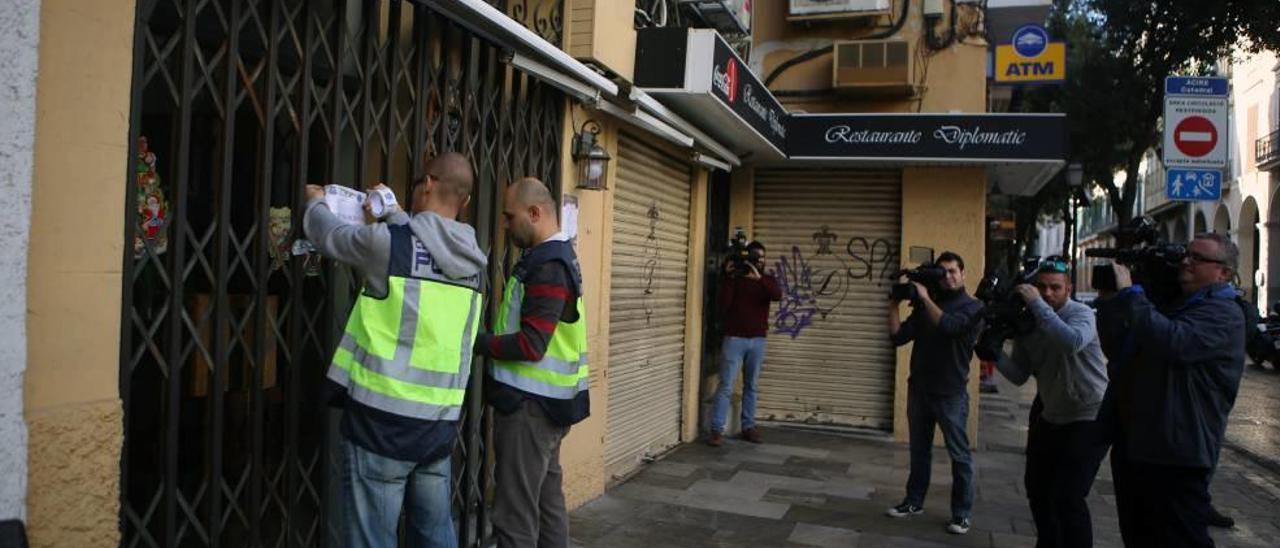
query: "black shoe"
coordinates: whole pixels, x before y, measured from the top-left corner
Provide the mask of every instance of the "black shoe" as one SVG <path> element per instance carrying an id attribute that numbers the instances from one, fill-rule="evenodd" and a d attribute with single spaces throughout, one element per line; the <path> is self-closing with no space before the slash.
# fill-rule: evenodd
<path id="1" fill-rule="evenodd" d="M 886 515 L 896 518 L 903 518 L 919 514 L 923 512 L 923 508 L 906 502 L 887 510 Z"/>
<path id="2" fill-rule="evenodd" d="M 1208 525 L 1220 528 L 1233 528 L 1235 524 L 1234 519 L 1221 513 L 1215 508 L 1215 507 L 1210 506 L 1207 518 Z"/>

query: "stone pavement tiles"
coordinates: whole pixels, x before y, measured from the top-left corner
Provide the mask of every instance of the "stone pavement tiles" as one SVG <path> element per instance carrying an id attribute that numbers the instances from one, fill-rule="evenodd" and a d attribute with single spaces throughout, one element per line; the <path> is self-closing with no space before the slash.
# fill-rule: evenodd
<path id="1" fill-rule="evenodd" d="M 571 514 L 571 532 L 575 546 L 619 548 L 636 547 L 919 547 L 954 546 L 1003 548 L 1034 546 L 1035 533 L 1022 484 L 1026 418 L 1034 386 L 1014 387 L 1005 382 L 999 394 L 982 396 L 980 440 L 975 453 L 977 484 L 972 530 L 965 536 L 950 535 L 943 530 L 949 515 L 950 466 L 944 449 L 935 449 L 932 481 L 924 514 L 905 519 L 886 518 L 883 511 L 901 501 L 908 465 L 908 448 L 881 435 L 849 435 L 782 426 L 763 427 L 766 443 L 761 446 L 734 440 L 717 449 L 698 443 L 684 445 Z M 1216 504 L 1238 520 L 1235 530 L 1213 532 L 1219 546 L 1280 547 L 1280 478 L 1231 451 L 1225 451 L 1212 488 Z M 1104 462 L 1090 499 L 1097 547 L 1120 546 L 1108 463 Z"/>

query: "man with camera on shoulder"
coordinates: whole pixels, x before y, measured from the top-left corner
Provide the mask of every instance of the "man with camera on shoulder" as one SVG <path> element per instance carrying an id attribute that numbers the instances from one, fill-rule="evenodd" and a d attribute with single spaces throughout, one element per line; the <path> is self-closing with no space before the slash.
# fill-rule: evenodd
<path id="1" fill-rule="evenodd" d="M 981 303 L 964 292 L 964 259 L 949 251 L 941 254 L 933 266 L 942 270 L 941 278 L 932 290 L 916 280 L 910 281 L 912 311 L 907 321 L 901 321 L 899 308 L 904 299 L 896 291 L 889 301 L 888 324 L 891 341 L 898 347 L 914 340 L 908 384 L 907 416 L 909 425 L 910 471 L 903 503 L 886 511 L 890 517 L 903 518 L 921 513 L 930 481 L 932 447 L 935 425 L 940 428 L 952 463 L 951 521 L 947 525 L 948 532 L 955 534 L 968 533 L 974 496 L 973 464 L 966 429 L 969 401 L 967 386 L 973 350 L 980 328 Z"/>
<path id="2" fill-rule="evenodd" d="M 1035 376 L 1037 392 L 1030 414 L 1024 482 L 1036 527 L 1038 548 L 1092 547 L 1092 526 L 1086 499 L 1109 445 L 1105 430 L 1096 418 L 1108 383 L 1105 360 L 1097 332 L 1094 312 L 1087 305 L 1070 299 L 1072 288 L 1068 263 L 1064 257 L 1052 256 L 1040 262 L 1035 271 L 1034 285 L 1021 283 L 1013 288 L 1034 320 L 1034 331 L 1015 338 L 1011 357 L 1002 354 L 987 357 L 979 348 L 979 358 L 996 360 L 996 366 L 1007 379 L 1020 386 L 1031 376 Z"/>
<path id="3" fill-rule="evenodd" d="M 1187 247 L 1176 274 L 1182 298 L 1159 308 L 1146 294 L 1157 289 L 1135 285 L 1128 267 L 1113 264 L 1116 291 L 1108 291 L 1098 301 L 1098 323 L 1111 381 L 1101 410 L 1113 428 L 1112 468 L 1121 533 L 1127 547 L 1210 547 L 1214 544 L 1207 531 L 1209 508 L 1208 483 L 1222 444 L 1228 415 L 1235 402 L 1243 370 L 1246 319 L 1232 284 L 1240 250 L 1229 238 L 1220 234 L 1200 234 Z"/>
<path id="4" fill-rule="evenodd" d="M 780 286 L 774 276 L 765 274 L 765 246 L 756 240 L 736 247 L 724 265 L 717 300 L 717 306 L 723 326 L 722 358 L 719 383 L 713 399 L 708 444 L 714 447 L 721 446 L 735 378 L 739 368 L 743 368 L 743 392 L 741 404 L 741 438 L 754 443 L 762 443 L 762 437 L 754 425 L 757 396 L 757 383 L 764 359 L 765 339 L 768 330 L 770 303 L 781 300 Z M 745 234 L 739 234 L 734 240 L 745 243 Z"/>

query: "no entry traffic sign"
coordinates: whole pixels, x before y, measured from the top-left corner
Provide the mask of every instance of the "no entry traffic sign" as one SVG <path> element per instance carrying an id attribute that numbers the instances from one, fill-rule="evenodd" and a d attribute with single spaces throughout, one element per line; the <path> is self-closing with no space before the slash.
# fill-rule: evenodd
<path id="1" fill-rule="evenodd" d="M 1226 166 L 1228 154 L 1227 98 L 1228 87 L 1224 78 L 1193 78 L 1171 77 L 1166 81 L 1163 160 L 1167 168 L 1219 168 Z"/>
<path id="2" fill-rule="evenodd" d="M 1218 143 L 1218 131 L 1212 122 L 1203 116 L 1191 116 L 1183 119 L 1175 128 L 1173 138 L 1176 148 L 1188 157 L 1199 158 L 1210 153 Z"/>

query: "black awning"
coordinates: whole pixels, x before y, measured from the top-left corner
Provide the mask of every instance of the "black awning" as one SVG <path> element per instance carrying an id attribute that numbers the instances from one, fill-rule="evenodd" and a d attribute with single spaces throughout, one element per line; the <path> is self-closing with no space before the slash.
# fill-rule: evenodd
<path id="1" fill-rule="evenodd" d="M 718 33 L 711 29 L 655 28 L 639 30 L 636 53 L 635 84 L 679 114 L 739 154 L 755 160 L 772 160 L 785 158 L 787 112 Z"/>
<path id="2" fill-rule="evenodd" d="M 1034 194 L 1065 165 L 1067 142 L 1065 114 L 985 114 L 795 114 L 788 117 L 786 150 L 790 160 L 821 165 L 883 165 L 887 163 L 910 165 L 988 167 L 991 179 L 1006 193 L 1022 195 Z"/>
<path id="3" fill-rule="evenodd" d="M 965 114 L 873 114 L 869 113 L 789 114 L 717 33 L 711 29 L 657 28 L 638 31 L 635 84 L 755 165 L 858 166 L 947 166 L 988 168 L 989 180 L 1007 194 L 1032 195 L 1064 167 L 1067 155 L 1066 115 L 985 113 Z"/>

